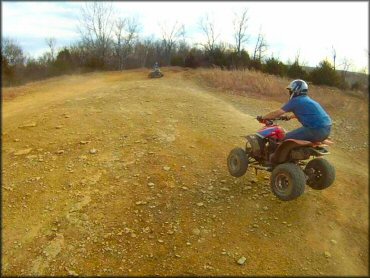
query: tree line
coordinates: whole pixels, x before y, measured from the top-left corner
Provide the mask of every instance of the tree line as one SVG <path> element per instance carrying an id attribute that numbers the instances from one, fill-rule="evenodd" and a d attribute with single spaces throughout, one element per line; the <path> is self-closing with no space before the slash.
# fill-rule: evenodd
<path id="1" fill-rule="evenodd" d="M 244 49 L 250 37 L 247 31 L 249 18 L 248 9 L 244 9 L 234 15 L 233 22 L 233 30 L 234 44 L 225 43 L 219 40 L 220 33 L 216 29 L 215 21 L 207 14 L 199 20 L 198 25 L 203 34 L 205 39 L 203 43 L 189 44 L 186 39 L 185 25 L 176 22 L 171 25 L 159 23 L 161 38 L 140 38 L 141 25 L 137 18 L 130 18 L 114 17 L 111 4 L 95 2 L 89 2 L 81 9 L 80 20 L 78 27 L 80 39 L 76 42 L 57 50 L 55 37 L 44 39 L 49 49 L 38 58 L 29 57 L 15 40 L 10 38 L 4 38 L 1 45 L 2 79 L 3 86 L 12 86 L 64 74 L 78 73 L 102 70 L 121 70 L 139 68 L 151 68 L 156 61 L 161 66 L 175 66 L 195 68 L 200 67 L 219 67 L 226 70 L 243 69 L 255 70 L 284 77 L 305 79 L 315 84 L 333 86 L 346 89 L 368 89 L 365 85 L 358 82 L 350 85 L 346 81 L 346 75 L 349 65 L 348 60 L 341 74 L 335 68 L 336 52 L 333 57 L 334 65 L 324 58 L 313 70 L 307 72 L 300 62 L 298 54 L 293 63 L 286 64 L 275 57 L 266 55 L 268 48 L 266 38 L 260 29 L 255 45 L 250 53 Z"/>

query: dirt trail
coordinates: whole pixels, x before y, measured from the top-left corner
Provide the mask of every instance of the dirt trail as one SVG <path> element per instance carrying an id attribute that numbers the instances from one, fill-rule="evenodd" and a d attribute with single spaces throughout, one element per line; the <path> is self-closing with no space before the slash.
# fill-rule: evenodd
<path id="1" fill-rule="evenodd" d="M 332 187 L 322 192 L 309 189 L 297 200 L 290 202 L 278 201 L 269 190 L 267 173 L 259 172 L 257 176 L 251 171 L 239 179 L 231 178 L 226 167 L 226 158 L 231 148 L 245 144 L 240 136 L 254 132 L 260 125 L 252 118 L 256 113 L 261 114 L 276 104 L 213 92 L 195 83 L 191 73 L 173 69 L 164 69 L 165 78 L 148 80 L 146 71 L 133 71 L 121 73 L 99 73 L 53 79 L 19 88 L 28 92 L 3 103 L 2 155 L 3 159 L 2 214 L 3 235 L 2 254 L 2 275 L 296 275 L 368 275 L 368 166 L 364 151 L 351 154 L 349 163 L 342 148 L 333 148 L 330 159 L 337 168 L 337 180 Z M 244 265 L 236 263 L 242 256 L 246 259 Z M 351 161 L 358 162 L 355 169 Z"/>

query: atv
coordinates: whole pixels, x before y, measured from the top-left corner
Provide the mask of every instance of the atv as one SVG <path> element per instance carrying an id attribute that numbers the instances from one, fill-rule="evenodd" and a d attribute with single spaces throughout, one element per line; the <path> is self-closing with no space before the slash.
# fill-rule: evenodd
<path id="1" fill-rule="evenodd" d="M 149 74 L 148 77 L 151 78 L 159 78 L 164 76 L 164 75 L 160 70 L 159 68 L 157 68 L 153 69 Z"/>
<path id="2" fill-rule="evenodd" d="M 243 136 L 247 140 L 245 150 L 239 147 L 232 150 L 227 158 L 227 162 L 229 173 L 235 177 L 240 177 L 244 175 L 248 168 L 254 168 L 257 175 L 257 170 L 263 170 L 271 172 L 270 182 L 271 190 L 280 200 L 289 201 L 297 198 L 304 192 L 306 184 L 316 190 L 321 190 L 329 187 L 335 181 L 335 168 L 326 160 L 322 158 L 330 153 L 326 147 L 334 142 L 327 139 L 322 142 L 313 142 L 301 140 L 290 139 L 284 140 L 286 131 L 280 126 L 275 123 L 279 120 L 287 120 L 286 116 L 270 120 L 264 120 L 257 118 L 264 126 L 254 134 Z M 314 158 L 309 160 L 312 156 Z"/>

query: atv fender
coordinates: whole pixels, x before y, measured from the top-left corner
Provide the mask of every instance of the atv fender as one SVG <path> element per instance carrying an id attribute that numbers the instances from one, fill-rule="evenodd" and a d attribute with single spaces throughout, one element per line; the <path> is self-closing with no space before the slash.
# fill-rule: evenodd
<path id="1" fill-rule="evenodd" d="M 255 134 L 251 134 L 251 135 L 244 136 L 247 140 L 251 148 L 251 150 L 250 150 L 253 156 L 257 157 L 261 156 L 264 144 L 263 141 L 264 140 Z"/>
<path id="2" fill-rule="evenodd" d="M 286 162 L 288 160 L 290 151 L 295 148 L 299 147 L 303 147 L 305 146 L 310 147 L 314 146 L 312 142 L 303 140 L 288 139 L 279 144 L 279 145 L 273 154 L 271 155 L 270 160 L 273 164 L 274 163 L 278 164 Z"/>

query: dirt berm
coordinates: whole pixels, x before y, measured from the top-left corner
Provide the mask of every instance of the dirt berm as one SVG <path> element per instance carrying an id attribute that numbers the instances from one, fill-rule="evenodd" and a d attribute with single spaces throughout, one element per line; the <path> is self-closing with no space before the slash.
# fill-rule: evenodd
<path id="1" fill-rule="evenodd" d="M 232 178 L 227 171 L 226 158 L 232 148 L 244 145 L 243 135 L 255 132 L 261 126 L 253 117 L 279 107 L 278 103 L 215 92 L 195 80 L 196 72 L 171 68 L 163 70 L 165 77 L 160 79 L 148 79 L 146 70 L 86 74 L 55 78 L 12 89 L 3 89 L 2 132 L 2 275 L 9 275 L 234 275 L 368 275 L 368 147 L 360 147 L 349 152 L 338 143 L 331 148 L 332 154 L 327 158 L 336 166 L 337 178 L 333 186 L 323 191 L 315 191 L 307 187 L 305 193 L 299 199 L 289 202 L 281 202 L 269 190 L 269 173 L 248 171 L 242 178 Z"/>

